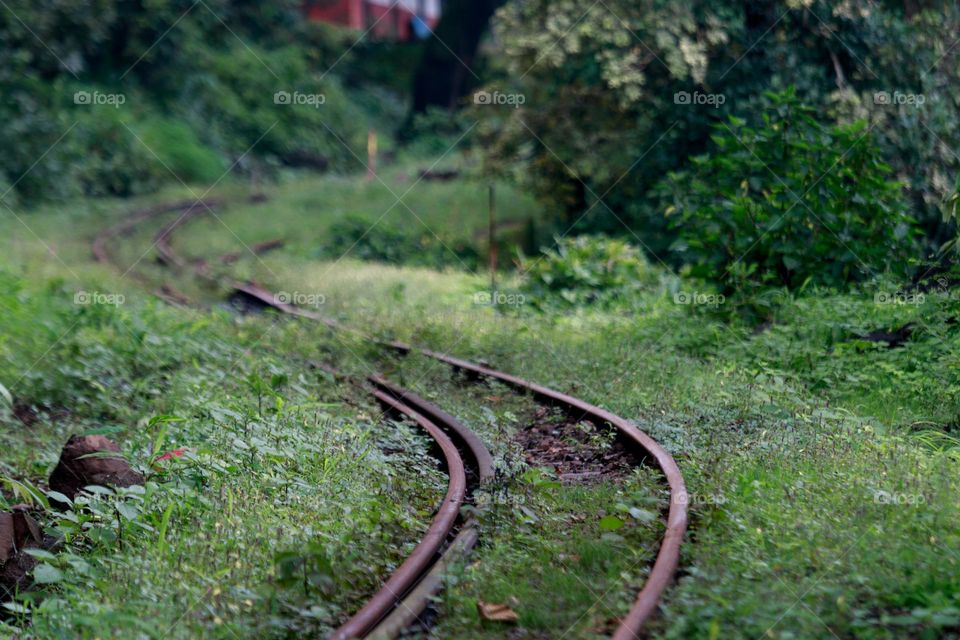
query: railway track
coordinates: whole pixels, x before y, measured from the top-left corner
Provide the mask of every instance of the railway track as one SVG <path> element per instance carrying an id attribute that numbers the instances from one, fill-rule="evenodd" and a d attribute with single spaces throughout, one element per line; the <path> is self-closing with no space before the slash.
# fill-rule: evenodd
<path id="1" fill-rule="evenodd" d="M 411 392 L 396 386 L 380 376 L 373 376 L 367 380 L 377 401 L 389 410 L 411 418 L 439 444 L 450 476 L 447 494 L 424 538 L 414 551 L 371 599 L 330 637 L 336 640 L 367 637 L 394 638 L 416 621 L 440 586 L 443 572 L 454 559 L 468 552 L 476 543 L 476 530 L 472 521 L 458 522 L 457 513 L 468 495 L 466 479 L 469 468 L 481 484 L 493 473 L 490 455 L 478 437 L 445 412 Z M 366 336 L 369 341 L 402 354 L 418 353 L 474 377 L 496 380 L 516 390 L 531 394 L 539 402 L 563 408 L 571 417 L 614 428 L 625 444 L 660 471 L 669 489 L 670 499 L 665 518 L 666 528 L 655 561 L 628 614 L 621 621 L 611 638 L 625 640 L 643 637 L 645 625 L 656 612 L 660 599 L 674 578 L 679 563 L 680 549 L 687 526 L 687 495 L 682 473 L 670 454 L 652 438 L 625 419 L 590 403 L 516 376 L 446 354 L 396 341 L 385 341 Z M 166 212 L 183 211 L 181 215 L 158 232 L 154 239 L 163 263 L 183 268 L 190 263 L 175 253 L 170 242 L 173 233 L 197 215 L 196 207 L 180 204 L 134 213 L 126 220 L 94 240 L 94 256 L 110 262 L 109 242 L 134 231 L 142 224 Z M 324 316 L 281 301 L 273 292 L 251 282 L 228 282 L 233 292 L 286 315 L 322 322 L 332 329 L 358 332 Z M 210 274 L 198 269 L 198 275 L 210 279 Z M 465 466 L 461 452 L 469 459 Z"/>
<path id="2" fill-rule="evenodd" d="M 153 284 L 148 279 L 135 270 L 136 263 L 127 267 L 119 264 L 117 256 L 112 252 L 112 244 L 121 238 L 126 237 L 138 231 L 143 224 L 159 217 L 177 212 L 179 216 L 156 235 L 154 244 L 162 261 L 168 258 L 165 254 L 174 255 L 169 246 L 169 235 L 186 220 L 196 215 L 201 211 L 206 211 L 223 204 L 218 200 L 187 200 L 173 203 L 161 204 L 138 210 L 130 214 L 117 224 L 109 227 L 96 236 L 91 243 L 92 252 L 95 260 L 100 263 L 113 266 L 121 273 L 122 277 L 130 277 L 149 288 Z M 173 305 L 182 306 L 188 302 L 187 298 L 165 284 L 151 291 L 154 295 Z M 169 228 L 168 233 L 163 232 Z"/>

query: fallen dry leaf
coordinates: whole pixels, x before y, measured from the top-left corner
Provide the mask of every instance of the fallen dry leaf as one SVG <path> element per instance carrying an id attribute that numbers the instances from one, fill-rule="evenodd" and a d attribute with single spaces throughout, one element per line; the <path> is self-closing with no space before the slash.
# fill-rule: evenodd
<path id="1" fill-rule="evenodd" d="M 478 600 L 477 605 L 478 614 L 482 620 L 512 624 L 518 621 L 518 614 L 505 604 L 486 603 Z"/>

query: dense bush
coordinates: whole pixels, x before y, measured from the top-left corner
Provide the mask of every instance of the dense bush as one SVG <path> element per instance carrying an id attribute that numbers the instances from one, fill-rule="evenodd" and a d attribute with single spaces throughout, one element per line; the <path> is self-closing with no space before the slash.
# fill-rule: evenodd
<path id="1" fill-rule="evenodd" d="M 658 283 L 658 276 L 638 249 L 621 240 L 582 235 L 575 238 L 559 239 L 555 248 L 545 249 L 541 256 L 524 260 L 521 268 L 524 274 L 524 290 L 530 293 L 533 302 L 542 305 L 550 301 L 559 300 L 566 304 L 575 305 L 594 303 L 606 303 L 638 289 Z"/>
<path id="2" fill-rule="evenodd" d="M 53 151 L 68 156 L 69 164 L 66 171 L 60 177 L 64 182 L 64 188 L 70 190 L 77 188 L 84 194 L 97 196 L 104 195 L 127 196 L 152 190 L 161 182 L 172 178 L 157 156 L 158 152 L 139 141 L 126 122 L 130 115 L 129 110 L 120 110 L 113 108 L 101 108 L 80 114 L 76 127 L 69 135 L 73 137 L 62 149 Z"/>
<path id="3" fill-rule="evenodd" d="M 366 131 L 336 79 L 311 69 L 301 48 L 294 46 L 272 51 L 262 50 L 248 51 L 242 44 L 223 51 L 198 50 L 201 72 L 185 84 L 177 102 L 187 106 L 187 119 L 208 143 L 229 150 L 234 158 L 247 153 L 285 160 L 297 154 L 318 157 L 316 164 L 325 163 L 358 166 L 354 154 L 361 154 Z"/>
<path id="4" fill-rule="evenodd" d="M 938 206 L 960 170 L 960 162 L 953 152 L 960 144 L 960 123 L 956 37 L 960 10 L 951 2 L 789 1 L 694 0 L 690 2 L 644 2 L 612 0 L 585 12 L 582 4 L 571 0 L 535 0 L 505 4 L 496 17 L 495 31 L 506 72 L 489 80 L 487 90 L 525 96 L 523 106 L 481 105 L 474 110 L 492 171 L 512 175 L 534 190 L 560 213 L 562 229 L 630 235 L 627 228 L 640 235 L 652 252 L 666 261 L 674 238 L 652 196 L 654 186 L 666 172 L 682 169 L 688 157 L 706 151 L 714 125 L 734 112 L 759 128 L 763 92 L 795 86 L 805 102 L 817 106 L 824 121 L 848 124 L 863 118 L 869 122 L 884 157 L 907 187 L 911 208 L 928 237 L 927 249 L 940 245 L 953 230 L 942 221 Z"/>
<path id="5" fill-rule="evenodd" d="M 0 156 L 0 180 L 16 186 L 3 200 L 11 205 L 11 196 L 24 201 L 80 195 L 126 195 L 151 189 L 157 185 L 159 178 L 170 177 L 150 151 L 131 132 L 129 124 L 138 118 L 132 103 L 139 101 L 133 94 L 123 94 L 124 103 L 108 105 L 76 104 L 75 96 L 117 96 L 98 85 L 54 82 L 47 86 L 29 82 L 17 87 L 6 87 L 0 77 L 0 93 L 7 99 L 0 103 L 0 146 L 5 150 Z"/>
<path id="6" fill-rule="evenodd" d="M 475 270 L 479 267 L 481 259 L 478 249 L 468 238 L 439 237 L 421 225 L 402 228 L 393 224 L 358 215 L 350 215 L 333 222 L 327 234 L 327 241 L 319 250 L 319 255 L 326 258 L 339 259 L 346 253 L 357 259 L 397 264 L 405 264 L 437 268 L 452 267 L 470 270 Z"/>
<path id="7" fill-rule="evenodd" d="M 669 198 L 666 210 L 678 237 L 672 248 L 696 277 L 721 281 L 731 289 L 745 284 L 796 287 L 809 283 L 839 287 L 894 267 L 902 271 L 913 252 L 911 221 L 900 183 L 893 180 L 865 123 L 827 126 L 814 119 L 814 110 L 801 104 L 793 91 L 770 95 L 771 103 L 764 113 L 761 126 L 752 127 L 738 117 L 717 126 L 710 152 L 692 159 L 689 169 L 671 174 L 659 187 Z"/>
<path id="8" fill-rule="evenodd" d="M 143 140 L 143 145 L 149 148 L 166 168 L 184 182 L 211 183 L 221 177 L 226 169 L 223 157 L 198 139 L 197 133 L 184 122 L 167 118 L 152 118 L 144 121 L 136 131 L 138 137 Z"/>
<path id="9" fill-rule="evenodd" d="M 211 0 L 199 4 L 184 0 L 160 0 L 146 4 L 107 0 L 90 3 L 56 0 L 44 3 L 12 2 L 0 15 L 0 51 L 5 59 L 0 71 L 0 146 L 6 151 L 0 159 L 0 184 L 17 184 L 4 202 L 79 195 L 130 194 L 150 190 L 165 180 L 210 182 L 219 178 L 228 167 L 243 171 L 255 165 L 285 162 L 291 154 L 311 159 L 310 166 L 353 166 L 367 126 L 334 76 L 326 73 L 345 47 L 342 34 L 305 24 L 298 1 L 284 0 L 266 3 L 243 0 Z M 276 104 L 275 93 L 322 95 L 323 104 Z M 78 92 L 112 102 L 77 101 Z"/>

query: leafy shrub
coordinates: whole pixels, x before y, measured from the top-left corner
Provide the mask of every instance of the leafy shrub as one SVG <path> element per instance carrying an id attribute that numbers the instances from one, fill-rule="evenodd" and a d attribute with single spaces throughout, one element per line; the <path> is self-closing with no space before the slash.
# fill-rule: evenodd
<path id="1" fill-rule="evenodd" d="M 69 164 L 63 176 L 69 190 L 95 196 L 107 195 L 128 196 L 153 190 L 160 183 L 170 178 L 169 174 L 153 153 L 157 153 L 139 141 L 124 122 L 124 118 L 130 115 L 124 111 L 110 108 L 106 108 L 84 113 L 79 119 L 71 141 L 58 150 Z"/>
<path id="2" fill-rule="evenodd" d="M 951 228 L 943 223 L 938 208 L 960 166 L 956 153 L 960 134 L 960 64 L 943 64 L 942 52 L 951 51 L 960 22 L 958 3 L 786 0 L 752 3 L 724 0 L 649 3 L 630 0 L 603 0 L 609 11 L 586 14 L 577 2 L 531 0 L 505 3 L 493 21 L 500 53 L 494 64 L 506 66 L 496 87 L 502 92 L 525 94 L 526 105 L 518 109 L 476 109 L 477 132 L 491 168 L 514 176 L 559 214 L 561 230 L 579 221 L 576 229 L 592 233 L 623 233 L 621 222 L 644 231 L 644 245 L 663 256 L 676 236 L 667 228 L 652 188 L 670 171 L 680 170 L 689 156 L 704 153 L 710 144 L 711 126 L 729 113 L 760 114 L 764 92 L 796 85 L 801 96 L 833 121 L 847 123 L 867 116 L 885 157 L 906 185 L 912 208 L 933 248 L 949 239 Z M 926 99 L 924 104 L 877 104 L 877 91 L 908 91 Z M 717 98 L 712 104 L 678 106 L 676 99 L 684 95 L 696 102 L 696 95 Z M 603 194 L 603 206 L 595 206 L 594 194 Z"/>
<path id="3" fill-rule="evenodd" d="M 356 216 L 349 216 L 339 220 L 331 225 L 329 236 L 331 244 L 323 249 L 322 254 L 332 256 L 338 251 L 343 252 L 352 246 L 351 255 L 359 259 L 392 263 L 401 263 L 410 257 L 412 247 L 409 235 L 386 224 L 379 224 L 371 228 L 370 221 Z"/>
<path id="4" fill-rule="evenodd" d="M 408 127 L 397 133 L 408 142 L 410 155 L 421 155 L 429 157 L 445 156 L 452 147 L 460 140 L 459 146 L 469 142 L 469 123 L 466 116 L 461 112 L 452 114 L 449 110 L 430 107 L 425 112 L 414 115 Z"/>
<path id="5" fill-rule="evenodd" d="M 383 222 L 374 225 L 373 220 L 357 215 L 351 215 L 338 220 L 332 224 L 327 235 L 329 242 L 320 248 L 319 256 L 338 259 L 347 251 L 351 257 L 363 260 L 441 268 L 450 266 L 474 270 L 480 265 L 480 254 L 477 248 L 465 239 L 449 238 L 439 238 L 424 228 L 402 229 Z"/>
<path id="6" fill-rule="evenodd" d="M 197 53 L 203 72 L 186 82 L 178 102 L 187 106 L 188 120 L 204 141 L 235 156 L 251 153 L 283 159 L 296 154 L 304 154 L 323 159 L 332 166 L 357 168 L 357 158 L 365 153 L 366 127 L 336 79 L 316 73 L 307 64 L 305 52 L 297 45 L 271 51 L 260 49 L 252 52 L 240 44 L 230 50 L 216 52 L 199 47 Z"/>
<path id="7" fill-rule="evenodd" d="M 145 122 L 141 137 L 146 144 L 169 171 L 173 172 L 181 181 L 188 182 L 212 183 L 222 176 L 225 169 L 222 157 L 214 150 L 200 143 L 195 132 L 183 123 L 164 118 L 158 118 Z"/>
<path id="8" fill-rule="evenodd" d="M 766 94 L 770 101 L 759 127 L 751 127 L 735 116 L 717 126 L 712 152 L 693 158 L 689 168 L 672 174 L 658 187 L 667 199 L 666 212 L 679 236 L 671 247 L 681 261 L 688 264 L 694 276 L 721 282 L 731 289 L 743 286 L 772 285 L 797 288 L 808 282 L 837 287 L 904 264 L 911 254 L 913 233 L 902 192 L 902 185 L 891 178 L 891 168 L 884 163 L 865 123 L 824 126 L 813 117 L 813 109 L 802 105 L 792 89 L 779 94 Z"/>
<path id="9" fill-rule="evenodd" d="M 542 256 L 523 261 L 522 268 L 525 275 L 524 289 L 533 295 L 534 300 L 559 299 L 572 305 L 576 305 L 600 302 L 608 302 L 633 290 L 651 285 L 658 281 L 658 276 L 637 248 L 624 241 L 596 236 L 579 236 L 575 238 L 558 239 L 556 248 L 544 250 Z"/>
<path id="10" fill-rule="evenodd" d="M 137 120 L 130 104 L 139 99 L 139 94 L 125 95 L 126 103 L 118 106 L 104 105 L 74 104 L 74 93 L 81 91 L 91 94 L 111 92 L 101 85 L 69 84 L 49 88 L 41 100 L 28 89 L 11 90 L 9 103 L 0 106 L 0 145 L 7 151 L 0 160 L 0 181 L 15 185 L 15 190 L 3 199 L 11 205 L 11 195 L 24 203 L 34 200 L 92 195 L 128 195 L 150 190 L 169 175 L 156 158 L 131 132 L 130 122 Z"/>
<path id="11" fill-rule="evenodd" d="M 943 221 L 953 222 L 948 239 L 939 248 L 941 254 L 954 253 L 955 255 L 960 254 L 960 229 L 957 225 L 960 211 L 960 178 L 958 178 L 956 186 L 949 191 L 943 199 L 942 205 Z"/>
<path id="12" fill-rule="evenodd" d="M 151 190 L 172 177 L 168 168 L 185 181 L 207 182 L 221 177 L 228 157 L 242 172 L 261 159 L 269 163 L 307 157 L 311 166 L 356 167 L 354 154 L 362 152 L 366 126 L 355 103 L 351 102 L 335 77 L 325 73 L 339 58 L 347 34 L 305 26 L 299 3 L 289 0 L 261 4 L 235 0 L 211 0 L 203 12 L 191 11 L 190 1 L 160 0 L 145 7 L 116 0 L 105 0 L 85 9 L 76 3 L 53 3 L 50 7 L 19 3 L 16 17 L 6 11 L 0 17 L 0 47 L 9 63 L 0 67 L 0 146 L 9 152 L 0 157 L 0 183 L 16 186 L 6 203 L 90 194 L 126 195 Z M 76 90 L 125 96 L 121 108 L 75 102 Z M 324 96 L 323 105 L 275 104 L 274 95 L 282 91 Z"/>

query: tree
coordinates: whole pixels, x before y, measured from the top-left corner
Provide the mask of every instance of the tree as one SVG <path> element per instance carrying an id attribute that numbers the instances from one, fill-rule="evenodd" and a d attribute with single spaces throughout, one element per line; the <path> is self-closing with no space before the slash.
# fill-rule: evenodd
<path id="1" fill-rule="evenodd" d="M 413 91 L 413 113 L 423 113 L 430 107 L 441 107 L 452 110 L 458 107 L 460 98 L 469 92 L 476 81 L 477 52 L 481 38 L 486 33 L 495 10 L 503 4 L 504 0 L 448 0 L 444 5 L 444 13 L 435 31 L 428 39 L 414 78 Z"/>
<path id="2" fill-rule="evenodd" d="M 827 126 L 816 120 L 816 110 L 801 103 L 793 89 L 769 95 L 760 126 L 752 127 L 736 116 L 716 126 L 709 153 L 694 157 L 686 170 L 670 174 L 657 188 L 665 196 L 663 206 L 678 236 L 672 247 L 694 276 L 723 283 L 729 293 L 739 288 L 772 285 L 794 289 L 808 283 L 838 287 L 896 268 L 903 275 L 913 251 L 912 224 L 902 192 L 903 185 L 892 178 L 892 168 L 882 161 L 880 151 L 865 121 Z"/>
<path id="3" fill-rule="evenodd" d="M 559 230 L 601 231 L 639 237 L 649 254 L 666 261 L 676 232 L 666 226 L 651 189 L 667 172 L 681 169 L 688 158 L 706 150 L 714 126 L 733 112 L 757 126 L 763 113 L 763 92 L 794 86 L 804 102 L 817 108 L 819 118 L 842 124 L 866 119 L 884 157 L 907 187 L 910 203 L 928 239 L 928 248 L 938 247 L 952 232 L 938 210 L 960 169 L 954 149 L 960 148 L 960 82 L 955 35 L 960 29 L 960 9 L 950 2 L 879 2 L 863 0 L 835 3 L 819 0 L 709 1 L 611 0 L 592 6 L 568 0 L 531 0 L 506 4 L 496 15 L 493 30 L 510 72 L 497 88 L 525 95 L 522 108 L 477 108 L 490 171 L 515 176 L 552 205 Z"/>

